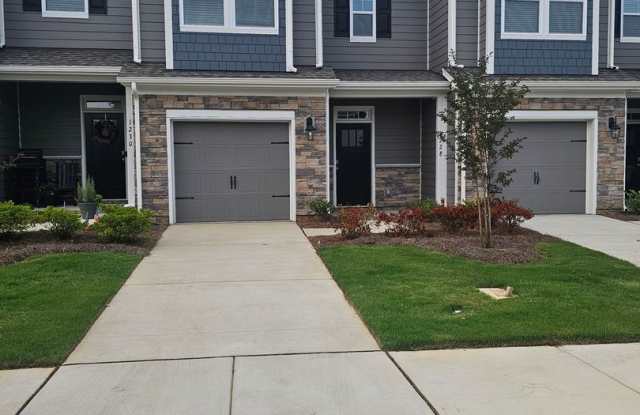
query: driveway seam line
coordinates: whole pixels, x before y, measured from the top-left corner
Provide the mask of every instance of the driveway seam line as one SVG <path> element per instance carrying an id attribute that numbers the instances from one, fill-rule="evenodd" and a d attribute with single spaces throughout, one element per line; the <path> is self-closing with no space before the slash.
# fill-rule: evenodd
<path id="1" fill-rule="evenodd" d="M 234 382 L 235 374 L 235 370 L 236 358 L 235 355 L 232 359 L 231 377 L 230 386 L 230 392 L 229 411 L 229 415 L 232 415 L 233 401 Z"/>
<path id="2" fill-rule="evenodd" d="M 151 362 L 179 361 L 194 360 L 220 359 L 237 358 L 267 357 L 288 356 L 320 355 L 329 354 L 346 354 L 369 353 L 381 352 L 381 349 L 366 349 L 364 350 L 332 351 L 304 352 L 274 353 L 256 354 L 222 355 L 199 356 L 193 357 L 167 358 L 141 359 L 110 361 L 82 362 L 65 363 L 60 366 L 79 366 L 92 365 L 115 364 L 128 363 Z"/>
<path id="3" fill-rule="evenodd" d="M 564 349 L 560 346 L 561 347 L 556 347 L 558 350 L 572 357 L 595 370 L 605 376 L 622 386 L 630 390 L 636 394 L 640 396 L 640 392 L 631 386 L 628 385 L 618 379 L 612 375 L 599 368 L 587 361 L 574 354 L 569 351 Z"/>
<path id="4" fill-rule="evenodd" d="M 435 407 L 429 400 L 426 396 L 419 388 L 415 383 L 402 368 L 395 360 L 387 350 L 383 353 L 385 353 L 390 360 L 399 371 L 406 380 L 412 387 L 415 391 L 426 404 L 430 408 L 434 415 L 440 415 L 438 411 Z"/>
<path id="5" fill-rule="evenodd" d="M 140 283 L 124 284 L 130 287 L 133 286 L 152 286 L 169 285 L 173 286 L 178 285 L 186 285 L 209 284 L 234 283 L 268 282 L 279 282 L 310 281 L 322 281 L 331 280 L 331 278 L 326 277 L 324 278 L 301 278 L 279 279 L 267 279 L 245 280 L 233 280 L 211 281 L 176 282 L 154 283 Z"/>
<path id="6" fill-rule="evenodd" d="M 29 397 L 21 406 L 18 410 L 15 415 L 20 415 L 27 406 L 44 387 L 54 375 L 58 370 L 61 366 L 58 366 L 54 368 L 54 369 L 36 389 Z"/>

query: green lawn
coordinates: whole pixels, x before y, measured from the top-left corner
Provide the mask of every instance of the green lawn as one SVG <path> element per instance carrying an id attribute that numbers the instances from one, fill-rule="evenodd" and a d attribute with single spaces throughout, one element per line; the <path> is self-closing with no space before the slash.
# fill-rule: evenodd
<path id="1" fill-rule="evenodd" d="M 123 253 L 99 252 L 89 253 L 59 254 L 35 257 L 13 265 L 0 267 L 0 369 L 56 365 L 62 362 L 84 335 L 110 298 L 114 295 L 142 257 Z"/>
<path id="2" fill-rule="evenodd" d="M 640 341 L 640 270 L 632 265 L 568 243 L 541 243 L 538 247 L 545 257 L 539 262 L 515 265 L 502 265 L 482 263 L 407 246 L 334 246 L 321 249 L 320 253 L 336 280 L 385 349 L 394 350 L 458 347 L 630 341 Z M 517 297 L 497 302 L 478 292 L 477 287 L 503 287 L 507 285 L 514 286 Z M 462 306 L 463 313 L 453 314 L 452 307 Z"/>

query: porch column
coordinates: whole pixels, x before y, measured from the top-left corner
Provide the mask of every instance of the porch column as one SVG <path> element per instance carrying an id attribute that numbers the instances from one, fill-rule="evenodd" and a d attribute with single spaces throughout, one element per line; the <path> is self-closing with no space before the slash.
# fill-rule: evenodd
<path id="1" fill-rule="evenodd" d="M 135 161 L 136 156 L 135 145 L 135 131 L 134 120 L 133 97 L 131 86 L 125 86 L 126 128 L 126 177 L 127 203 L 132 206 L 136 206 Z"/>
<path id="2" fill-rule="evenodd" d="M 447 144 L 444 142 L 436 135 L 435 145 L 436 145 L 435 192 L 435 198 L 438 203 L 443 200 L 447 202 Z M 438 96 L 436 99 L 436 132 L 438 133 L 447 131 L 447 127 L 438 114 L 445 110 L 447 105 L 446 96 Z"/>

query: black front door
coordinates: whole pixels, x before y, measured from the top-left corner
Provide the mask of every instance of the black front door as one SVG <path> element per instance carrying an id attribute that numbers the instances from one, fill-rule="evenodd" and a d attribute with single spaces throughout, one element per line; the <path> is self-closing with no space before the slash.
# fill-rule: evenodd
<path id="1" fill-rule="evenodd" d="M 126 195 L 126 180 L 124 128 L 123 114 L 113 113 L 85 113 L 86 161 L 87 176 L 94 180 L 97 192 L 105 199 L 124 199 Z"/>
<path id="2" fill-rule="evenodd" d="M 368 205 L 371 201 L 371 124 L 344 124 L 338 123 L 336 127 L 336 151 L 337 205 Z"/>
<path id="3" fill-rule="evenodd" d="M 626 190 L 640 190 L 640 124 L 632 124 L 627 126 L 626 162 Z"/>

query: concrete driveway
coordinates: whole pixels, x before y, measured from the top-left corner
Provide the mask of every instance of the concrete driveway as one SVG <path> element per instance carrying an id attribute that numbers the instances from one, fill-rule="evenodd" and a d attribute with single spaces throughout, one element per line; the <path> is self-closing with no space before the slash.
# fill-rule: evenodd
<path id="1" fill-rule="evenodd" d="M 640 267 L 640 225 L 635 223 L 621 221 L 598 215 L 540 215 L 526 222 L 525 226 L 541 233 L 551 235 L 566 240 L 629 262 Z"/>
<path id="2" fill-rule="evenodd" d="M 178 225 L 169 227 L 150 256 L 143 260 L 76 349 L 22 412 L 26 414 L 209 414 L 310 414 L 314 413 L 429 414 L 429 407 L 384 352 L 379 351 L 377 343 L 346 300 L 297 224 L 285 222 L 253 223 Z"/>

